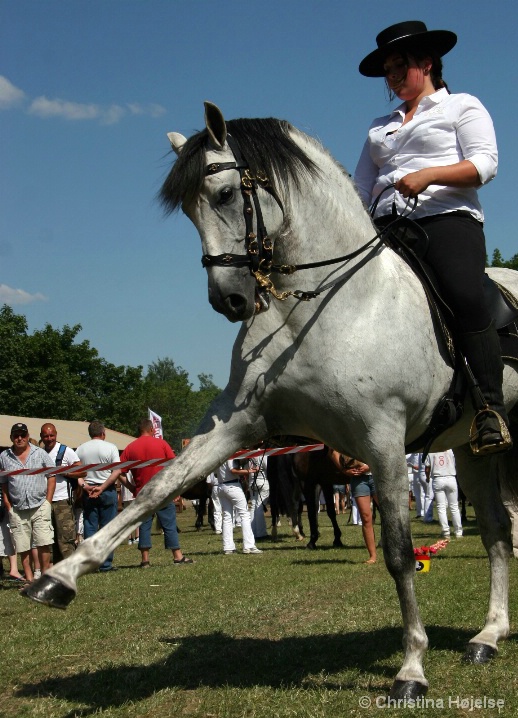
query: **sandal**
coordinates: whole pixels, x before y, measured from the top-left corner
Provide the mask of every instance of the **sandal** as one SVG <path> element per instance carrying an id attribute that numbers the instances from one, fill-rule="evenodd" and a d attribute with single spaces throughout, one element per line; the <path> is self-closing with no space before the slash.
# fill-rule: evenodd
<path id="1" fill-rule="evenodd" d="M 142 561 L 140 564 L 140 568 L 141 568 L 145 569 L 150 568 L 150 562 L 148 561 Z"/>
<path id="2" fill-rule="evenodd" d="M 183 555 L 182 559 L 176 560 L 175 558 L 174 563 L 175 564 L 193 564 L 194 562 L 193 560 L 184 556 Z"/>

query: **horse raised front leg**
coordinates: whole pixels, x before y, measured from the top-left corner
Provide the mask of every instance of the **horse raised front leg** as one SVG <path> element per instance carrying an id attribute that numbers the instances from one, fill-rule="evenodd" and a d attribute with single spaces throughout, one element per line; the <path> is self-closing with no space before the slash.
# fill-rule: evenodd
<path id="1" fill-rule="evenodd" d="M 386 565 L 395 582 L 402 614 L 404 632 L 403 636 L 404 660 L 390 691 L 390 697 L 396 699 L 415 699 L 426 694 L 428 685 L 423 669 L 423 658 L 428 646 L 428 640 L 421 620 L 414 588 L 415 567 L 408 507 L 408 490 L 406 464 L 399 462 L 395 469 L 384 464 L 378 471 L 382 479 L 376 482 L 383 529 L 383 551 Z"/>
<path id="2" fill-rule="evenodd" d="M 485 663 L 496 655 L 498 641 L 506 638 L 509 633 L 508 598 L 509 582 L 509 559 L 512 554 L 511 523 L 500 496 L 498 484 L 507 481 L 514 483 L 515 491 L 518 465 L 517 454 L 516 444 L 514 449 L 502 455 L 482 458 L 473 456 L 468 446 L 455 449 L 457 477 L 463 491 L 474 507 L 483 544 L 488 554 L 490 565 L 490 591 L 488 611 L 483 629 L 470 640 L 463 658 L 466 663 Z"/>
<path id="3" fill-rule="evenodd" d="M 86 573 L 95 571 L 112 551 L 150 514 L 184 492 L 198 481 L 200 475 L 208 475 L 248 441 L 254 443 L 265 437 L 257 434 L 260 421 L 249 422 L 242 413 L 237 413 L 226 423 L 215 424 L 211 416 L 205 419 L 199 433 L 177 459 L 153 478 L 126 509 L 93 536 L 82 543 L 71 556 L 55 565 L 37 581 L 24 590 L 23 595 L 41 603 L 58 608 L 66 608 L 77 594 L 77 579 Z M 211 431 L 202 432 L 207 425 Z"/>

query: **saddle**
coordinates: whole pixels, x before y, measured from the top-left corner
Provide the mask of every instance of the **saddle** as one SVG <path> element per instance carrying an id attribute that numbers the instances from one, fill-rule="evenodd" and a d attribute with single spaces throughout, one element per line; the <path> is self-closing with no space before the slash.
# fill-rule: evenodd
<path id="1" fill-rule="evenodd" d="M 473 380 L 470 370 L 459 348 L 455 333 L 455 324 L 452 311 L 441 295 L 438 283 L 432 269 L 422 258 L 425 254 L 428 243 L 428 237 L 424 229 L 407 217 L 399 217 L 388 225 L 382 235 L 386 244 L 400 255 L 412 269 L 421 282 L 428 300 L 434 322 L 449 356 L 454 372 L 449 390 L 440 400 L 433 413 L 428 427 L 425 433 L 406 447 L 406 453 L 411 453 L 424 447 L 422 453 L 427 454 L 432 444 L 439 435 L 452 426 L 461 418 L 466 394 Z M 500 340 L 502 358 L 518 362 L 518 300 L 504 287 L 500 285 L 485 274 L 484 279 L 484 292 L 488 309 L 495 323 Z"/>

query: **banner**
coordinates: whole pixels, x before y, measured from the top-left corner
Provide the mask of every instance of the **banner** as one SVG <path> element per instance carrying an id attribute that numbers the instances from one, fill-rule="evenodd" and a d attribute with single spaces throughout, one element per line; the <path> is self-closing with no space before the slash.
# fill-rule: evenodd
<path id="1" fill-rule="evenodd" d="M 153 434 L 155 438 L 163 438 L 162 425 L 162 418 L 157 414 L 148 408 L 149 418 L 153 423 Z"/>

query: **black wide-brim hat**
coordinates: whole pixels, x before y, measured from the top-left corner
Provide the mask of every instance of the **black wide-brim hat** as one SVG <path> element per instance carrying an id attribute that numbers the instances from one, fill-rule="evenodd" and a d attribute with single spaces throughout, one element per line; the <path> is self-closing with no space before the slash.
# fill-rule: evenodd
<path id="1" fill-rule="evenodd" d="M 383 77 L 385 74 L 383 65 L 388 54 L 399 51 L 412 49 L 422 51 L 428 51 L 441 57 L 450 51 L 455 45 L 457 41 L 457 35 L 453 32 L 445 30 L 437 30 L 429 31 L 424 23 L 420 21 L 406 21 L 391 26 L 380 32 L 376 38 L 378 48 L 365 57 L 359 65 L 359 70 L 362 75 L 369 77 Z"/>

